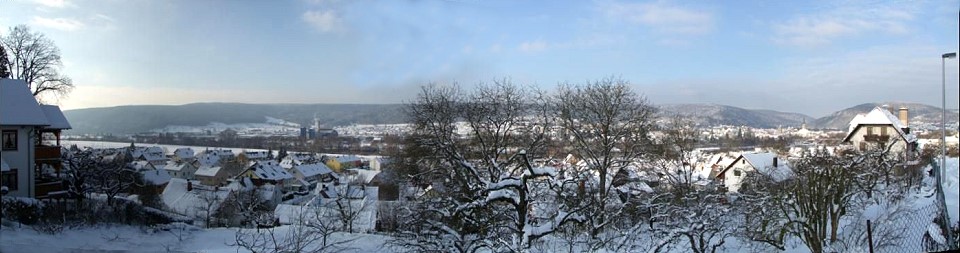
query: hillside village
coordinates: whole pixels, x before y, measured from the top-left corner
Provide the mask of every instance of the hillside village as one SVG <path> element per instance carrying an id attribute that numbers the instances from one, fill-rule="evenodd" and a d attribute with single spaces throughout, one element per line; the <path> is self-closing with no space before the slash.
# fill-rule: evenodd
<path id="1" fill-rule="evenodd" d="M 401 175 L 392 158 L 383 156 L 365 156 L 303 152 L 222 148 L 172 148 L 132 143 L 121 147 L 103 148 L 61 145 L 60 136 L 71 127 L 57 107 L 38 104 L 18 80 L 2 79 L 3 116 L 0 120 L 3 130 L 2 181 L 5 213 L 19 213 L 9 204 L 17 201 L 54 206 L 86 199 L 139 205 L 154 219 L 204 228 L 230 227 L 263 228 L 291 226 L 313 219 L 334 231 L 349 233 L 367 233 L 388 234 L 404 224 L 398 208 L 444 194 L 440 184 Z M 646 165 L 637 160 L 613 175 L 611 184 L 624 203 L 630 203 L 645 194 L 653 194 L 676 177 L 685 177 L 699 187 L 715 188 L 729 196 L 737 196 L 747 175 L 759 174 L 778 182 L 795 178 L 794 163 L 813 153 L 867 152 L 881 146 L 904 166 L 919 172 L 928 162 L 940 140 L 920 137 L 925 133 L 910 128 L 909 108 L 877 107 L 854 118 L 846 131 L 829 132 L 807 129 L 805 125 L 798 128 L 758 129 L 720 126 L 696 131 L 704 139 L 745 140 L 744 136 L 769 140 L 792 140 L 779 145 L 745 145 L 741 142 L 730 147 L 703 147 L 692 150 L 681 164 L 669 165 L 667 172 L 652 173 L 640 168 Z M 556 156 L 531 160 L 525 176 L 553 178 L 591 166 L 587 159 L 568 153 L 556 153 Z M 459 122 L 454 132 L 463 140 L 475 133 L 466 123 Z M 946 139 L 956 157 L 957 137 L 956 131 Z M 488 199 L 512 198 L 505 192 L 492 191 Z M 502 179 L 489 189 L 508 187 L 513 181 Z M 591 184 L 580 181 L 580 191 L 588 191 Z M 657 131 L 650 134 L 667 138 L 669 131 Z M 376 135 L 376 131 L 356 130 L 360 133 Z M 537 208 L 555 209 L 539 203 Z M 83 180 L 94 183 L 92 188 L 84 184 Z M 952 199 L 951 208 L 956 208 L 956 199 Z"/>

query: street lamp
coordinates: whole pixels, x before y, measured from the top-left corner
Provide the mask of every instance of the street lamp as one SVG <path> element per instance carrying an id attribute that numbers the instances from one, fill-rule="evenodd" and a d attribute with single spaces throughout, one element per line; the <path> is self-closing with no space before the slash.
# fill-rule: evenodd
<path id="1" fill-rule="evenodd" d="M 955 58 L 958 54 L 955 52 L 943 54 L 941 59 L 942 61 L 942 105 L 941 136 L 941 170 L 945 171 L 946 146 L 945 137 L 946 137 L 945 132 L 946 105 L 945 100 L 946 89 L 945 76 L 945 60 Z"/>
<path id="2" fill-rule="evenodd" d="M 945 204 L 945 198 L 943 190 L 942 179 L 946 171 L 946 133 L 945 128 L 946 108 L 945 96 L 946 92 L 945 71 L 945 60 L 957 57 L 957 52 L 943 54 L 941 59 L 942 61 L 942 96 L 941 141 L 941 161 L 939 170 L 937 171 L 936 180 L 938 192 L 938 197 L 941 204 L 941 218 L 944 222 L 944 224 L 949 224 L 949 221 Z M 946 227 L 948 247 L 952 247 L 954 244 L 954 237 L 950 232 L 949 225 L 946 226 Z"/>

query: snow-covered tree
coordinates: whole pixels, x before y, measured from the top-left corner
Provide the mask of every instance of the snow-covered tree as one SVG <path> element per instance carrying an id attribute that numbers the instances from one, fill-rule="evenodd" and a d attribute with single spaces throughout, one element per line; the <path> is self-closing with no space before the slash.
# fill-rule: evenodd
<path id="1" fill-rule="evenodd" d="M 585 162 L 577 176 L 583 182 L 584 204 L 584 216 L 588 225 L 585 232 L 589 235 L 589 246 L 592 251 L 606 247 L 613 237 L 621 237 L 623 233 L 612 228 L 612 224 L 624 218 L 625 204 L 616 197 L 614 188 L 611 183 L 613 177 L 622 170 L 631 166 L 636 161 L 650 155 L 652 144 L 649 133 L 653 128 L 655 108 L 643 97 L 630 89 L 628 82 L 622 79 L 612 77 L 580 85 L 563 84 L 551 99 L 551 108 L 555 110 L 554 115 L 559 118 L 558 123 L 563 130 L 562 138 L 563 144 L 575 156 Z"/>
<path id="2" fill-rule="evenodd" d="M 573 188 L 575 181 L 558 181 L 558 168 L 534 166 L 530 161 L 545 154 L 552 117 L 546 117 L 547 107 L 540 93 L 522 88 L 506 80 L 498 80 L 491 84 L 482 84 L 468 94 L 456 87 L 425 86 L 416 101 L 409 106 L 408 113 L 413 119 L 415 144 L 424 149 L 416 159 L 400 158 L 408 161 L 416 161 L 424 169 L 418 176 L 430 186 L 426 196 L 419 203 L 407 208 L 408 217 L 396 240 L 391 241 L 396 245 L 427 251 L 472 252 L 482 249 L 498 251 L 521 251 L 528 247 L 531 241 L 551 233 L 564 224 L 580 220 L 581 216 L 562 205 L 554 205 L 557 191 L 551 189 Z"/>

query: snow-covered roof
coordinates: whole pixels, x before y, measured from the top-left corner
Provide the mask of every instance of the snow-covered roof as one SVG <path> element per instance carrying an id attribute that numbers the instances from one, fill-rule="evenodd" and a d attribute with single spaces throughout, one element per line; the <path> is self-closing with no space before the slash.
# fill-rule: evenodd
<path id="1" fill-rule="evenodd" d="M 198 160 L 200 165 L 200 167 L 209 167 L 218 166 L 220 162 L 220 158 L 218 155 L 209 153 L 205 153 L 200 155 Z"/>
<path id="2" fill-rule="evenodd" d="M 360 157 L 354 156 L 340 156 L 342 157 L 337 157 L 336 160 L 340 163 L 345 163 L 362 161 Z"/>
<path id="3" fill-rule="evenodd" d="M 191 165 L 188 163 L 183 162 L 167 161 L 166 165 L 162 167 L 164 170 L 171 171 L 180 171 L 189 166 Z"/>
<path id="4" fill-rule="evenodd" d="M 141 158 L 147 161 L 163 161 L 167 160 L 167 158 L 161 154 L 151 153 L 142 153 L 138 158 L 137 156 L 138 159 Z"/>
<path id="5" fill-rule="evenodd" d="M 150 163 L 146 161 L 135 161 L 130 163 L 130 166 L 138 171 L 152 169 Z"/>
<path id="6" fill-rule="evenodd" d="M 166 170 L 146 170 L 141 172 L 142 175 L 145 182 L 155 185 L 162 185 L 168 183 L 171 177 Z"/>
<path id="7" fill-rule="evenodd" d="M 0 78 L 0 125 L 16 125 L 39 126 L 46 126 L 50 124 L 43 111 L 38 103 L 30 91 L 26 83 L 22 80 Z"/>
<path id="8" fill-rule="evenodd" d="M 172 177 L 161 195 L 161 198 L 165 205 L 172 211 L 186 216 L 195 217 L 205 216 L 207 211 L 207 203 L 212 202 L 212 206 L 217 207 L 230 195 L 231 189 L 227 187 L 213 188 L 218 190 L 209 189 L 209 187 L 204 187 L 196 183 L 192 183 L 192 190 L 187 192 L 187 180 Z M 212 208 L 211 214 L 216 212 L 220 208 Z"/>
<path id="9" fill-rule="evenodd" d="M 264 159 L 268 158 L 269 154 L 267 151 L 246 151 L 243 153 L 246 158 L 251 159 Z"/>
<path id="10" fill-rule="evenodd" d="M 774 181 L 781 181 L 789 178 L 793 176 L 793 172 L 787 163 L 785 159 L 779 159 L 775 153 L 765 152 L 756 152 L 752 153 L 743 153 L 737 160 L 742 159 L 746 160 L 758 172 L 771 177 Z M 734 163 L 721 172 L 722 175 L 727 169 L 733 167 Z M 776 159 L 776 164 L 773 163 Z"/>
<path id="11" fill-rule="evenodd" d="M 50 125 L 44 128 L 51 129 L 56 129 L 60 130 L 73 129 L 59 107 L 54 105 L 40 105 L 42 110 L 50 124 Z"/>
<path id="12" fill-rule="evenodd" d="M 322 174 L 332 173 L 332 171 L 329 167 L 322 163 L 315 163 L 311 164 L 303 164 L 295 166 L 291 169 L 297 170 L 305 177 L 310 177 Z"/>
<path id="13" fill-rule="evenodd" d="M 193 149 L 189 148 L 179 148 L 174 151 L 174 156 L 175 156 L 182 159 L 193 158 L 195 157 L 195 153 Z"/>
<path id="14" fill-rule="evenodd" d="M 356 179 L 362 180 L 361 181 L 366 184 L 370 182 L 375 176 L 381 172 L 381 171 L 376 170 L 358 169 L 352 169 L 348 170 L 356 173 Z"/>
<path id="15" fill-rule="evenodd" d="M 257 178 L 267 180 L 273 180 L 277 181 L 281 180 L 292 179 L 293 177 L 290 173 L 285 170 L 275 161 L 271 160 L 265 161 L 260 161 L 253 164 L 250 169 Z"/>
<path id="16" fill-rule="evenodd" d="M 214 177 L 222 168 L 221 166 L 213 166 L 201 165 L 197 170 L 193 175 L 200 176 Z"/>
<path id="17" fill-rule="evenodd" d="M 891 125 L 904 140 L 908 142 L 912 142 L 916 141 L 916 137 L 912 133 L 910 134 L 905 133 L 903 129 L 907 127 L 903 125 L 899 118 L 886 109 L 878 106 L 866 114 L 858 114 L 850 123 L 847 134 L 843 141 L 848 141 L 854 133 L 858 126 L 865 125 Z"/>

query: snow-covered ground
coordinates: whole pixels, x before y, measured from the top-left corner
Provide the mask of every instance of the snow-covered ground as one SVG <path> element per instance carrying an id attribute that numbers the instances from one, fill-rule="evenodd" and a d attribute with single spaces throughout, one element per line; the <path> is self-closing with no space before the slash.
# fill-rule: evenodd
<path id="1" fill-rule="evenodd" d="M 68 230 L 56 235 L 39 233 L 28 227 L 18 228 L 7 223 L 0 230 L 0 252 L 100 252 L 104 251 L 123 252 L 162 252 L 170 250 L 177 252 L 248 252 L 233 245 L 237 230 L 233 228 L 222 228 L 206 229 L 194 228 L 182 233 L 130 226 L 116 225 Z M 909 195 L 904 204 L 897 207 L 884 203 L 869 206 L 844 220 L 840 237 L 849 242 L 847 245 L 835 245 L 835 250 L 846 251 L 859 251 L 864 250 L 861 233 L 866 219 L 873 220 L 874 233 L 891 232 L 898 237 L 896 244 L 883 247 L 884 251 L 909 252 L 923 252 L 923 234 L 936 226 L 931 226 L 937 210 L 935 196 L 930 188 L 925 188 L 914 194 Z M 947 172 L 943 182 L 947 204 L 952 223 L 956 224 L 960 210 L 960 166 L 957 158 L 948 158 L 947 163 Z M 392 252 L 383 244 L 392 237 L 383 235 L 338 233 L 334 235 L 334 240 L 355 239 L 346 246 L 351 248 L 350 252 Z M 734 252 L 755 251 L 756 249 L 736 238 L 729 238 L 730 242 L 723 247 L 721 252 Z M 787 252 L 810 252 L 806 247 L 793 238 L 787 245 Z M 565 250 L 561 243 L 551 243 L 538 249 L 548 252 Z M 291 226 L 282 226 L 277 228 L 277 234 L 284 234 Z M 688 252 L 678 246 L 673 252 Z M 549 236 L 544 239 L 549 240 L 553 237 Z M 896 207 L 901 209 L 895 212 Z"/>
<path id="2" fill-rule="evenodd" d="M 180 234 L 177 229 L 170 231 L 157 230 L 132 226 L 109 226 L 71 230 L 66 230 L 62 233 L 57 235 L 50 235 L 37 232 L 27 227 L 18 228 L 14 227 L 0 227 L 0 252 L 9 253 L 28 252 L 33 253 L 56 252 L 215 252 L 250 252 L 231 245 L 235 243 L 236 229 L 227 228 L 205 229 L 191 228 Z M 332 239 L 336 240 L 355 239 L 349 243 L 347 252 L 391 252 L 390 248 L 381 247 L 389 237 L 372 234 L 358 234 L 336 233 Z M 284 234 L 289 226 L 276 227 L 277 234 Z"/>
<path id="3" fill-rule="evenodd" d="M 948 158 L 946 161 L 946 170 L 945 175 L 943 178 L 943 186 L 945 197 L 945 201 L 949 215 L 951 220 L 951 224 L 956 224 L 960 219 L 960 193 L 960 160 L 957 158 Z"/>

